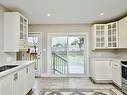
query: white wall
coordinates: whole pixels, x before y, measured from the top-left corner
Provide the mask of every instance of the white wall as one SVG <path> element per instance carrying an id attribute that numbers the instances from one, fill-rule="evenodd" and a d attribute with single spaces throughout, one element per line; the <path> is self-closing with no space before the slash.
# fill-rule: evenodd
<path id="1" fill-rule="evenodd" d="M 64 25 L 65 24 L 61 25 L 63 24 L 59 25 L 55 24 L 57 25 L 45 25 L 35 24 L 37 25 L 33 24 L 35 25 L 31 24 L 33 25 L 29 25 L 29 32 L 37 32 L 35 31 L 40 32 L 44 32 L 42 33 L 47 32 L 45 33 L 50 32 L 56 32 L 54 33 L 59 32 L 89 32 L 90 30 L 90 25 L 86 24 L 87 25 L 83 24 L 73 25 L 68 24 Z"/>
<path id="2" fill-rule="evenodd" d="M 47 33 L 52 33 L 55 32 L 53 33 L 59 32 L 57 33 L 68 32 L 89 32 L 90 30 L 90 25 L 83 25 L 85 24 L 77 25 L 71 25 L 67 24 L 69 25 L 29 25 L 29 32 L 42 32 L 42 49 L 47 49 L 47 37 Z M 46 73 L 47 73 L 47 50 L 46 51 L 42 51 L 42 56 L 43 56 L 42 60 L 43 64 L 43 71 L 41 72 Z"/>
<path id="3" fill-rule="evenodd" d="M 16 60 L 16 54 L 14 53 L 4 53 L 0 52 L 0 66 L 4 64 L 9 63 Z M 4 12 L 9 10 L 4 7 L 5 6 L 0 5 L 0 12 Z M 1 42 L 0 45 L 2 45 Z M 0 37 L 0 38 L 3 38 L 1 37 Z M 1 36 L 3 35 L 0 35 Z M 1 39 L 0 39 L 0 40 L 1 40 Z"/>

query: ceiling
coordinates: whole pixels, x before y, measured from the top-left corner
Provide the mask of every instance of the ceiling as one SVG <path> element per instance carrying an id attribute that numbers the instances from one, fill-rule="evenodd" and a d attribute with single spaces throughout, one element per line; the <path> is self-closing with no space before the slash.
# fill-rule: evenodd
<path id="1" fill-rule="evenodd" d="M 105 21 L 114 19 L 127 13 L 127 0 L 0 0 L 0 3 L 9 9 L 16 11 L 18 11 L 24 15 L 28 18 L 30 24 L 88 24 L 97 22 L 101 21 Z M 105 14 L 102 16 L 99 14 L 103 12 Z M 49 18 L 47 15 L 49 12 L 51 15 Z"/>

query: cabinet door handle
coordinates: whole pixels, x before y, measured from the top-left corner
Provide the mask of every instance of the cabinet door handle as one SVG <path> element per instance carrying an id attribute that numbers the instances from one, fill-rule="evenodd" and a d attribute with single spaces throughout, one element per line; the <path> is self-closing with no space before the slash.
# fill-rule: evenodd
<path id="1" fill-rule="evenodd" d="M 18 78 L 18 74 L 16 72 L 14 75 L 14 79 L 12 79 L 16 81 Z"/>

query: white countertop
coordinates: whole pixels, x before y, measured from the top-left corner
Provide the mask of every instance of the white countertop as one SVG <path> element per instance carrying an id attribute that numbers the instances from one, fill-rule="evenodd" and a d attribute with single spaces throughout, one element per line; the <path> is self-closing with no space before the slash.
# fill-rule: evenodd
<path id="1" fill-rule="evenodd" d="M 7 65 L 19 65 L 19 66 L 12 68 L 2 72 L 0 72 L 0 78 L 14 72 L 27 66 L 33 63 L 33 61 L 17 61 L 13 62 L 9 64 L 5 64 L 2 66 Z"/>

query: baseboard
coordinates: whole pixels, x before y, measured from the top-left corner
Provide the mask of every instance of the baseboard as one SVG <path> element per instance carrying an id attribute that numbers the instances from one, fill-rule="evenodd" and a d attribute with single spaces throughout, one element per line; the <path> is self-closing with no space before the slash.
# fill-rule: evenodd
<path id="1" fill-rule="evenodd" d="M 92 82 L 93 80 L 93 83 L 112 83 L 112 80 L 95 80 L 94 78 L 90 77 L 89 77 Z"/>

